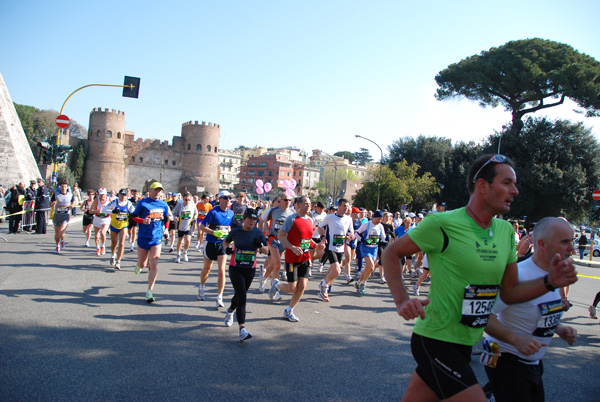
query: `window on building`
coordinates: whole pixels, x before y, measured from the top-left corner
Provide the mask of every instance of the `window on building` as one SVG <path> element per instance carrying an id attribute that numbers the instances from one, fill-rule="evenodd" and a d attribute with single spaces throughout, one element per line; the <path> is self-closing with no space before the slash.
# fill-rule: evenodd
<path id="1" fill-rule="evenodd" d="M 211 150 L 211 146 L 209 145 L 208 144 L 206 148 L 207 152 L 210 152 Z"/>
<path id="2" fill-rule="evenodd" d="M 143 161 L 143 157 L 140 157 L 139 160 L 140 163 L 144 162 Z"/>
<path id="3" fill-rule="evenodd" d="M 164 165 L 168 165 L 168 160 L 165 160 L 164 163 Z"/>
<path id="4" fill-rule="evenodd" d="M 254 162 L 251 163 L 252 166 L 256 166 L 256 163 Z"/>
<path id="5" fill-rule="evenodd" d="M 191 150 L 191 144 L 187 144 L 187 150 Z"/>
<path id="6" fill-rule="evenodd" d="M 132 156 L 131 159 L 132 162 L 135 162 L 135 156 Z"/>
<path id="7" fill-rule="evenodd" d="M 121 139 L 121 134 L 119 131 L 117 134 L 117 139 Z"/>
<path id="8" fill-rule="evenodd" d="M 173 167 L 174 166 L 176 165 L 176 161 L 174 159 L 172 162 Z"/>
<path id="9" fill-rule="evenodd" d="M 255 170 L 249 170 L 248 173 L 250 175 L 255 175 Z"/>
<path id="10" fill-rule="evenodd" d="M 202 150 L 202 146 L 201 144 L 197 144 L 196 149 L 197 151 L 201 151 Z"/>
<path id="11" fill-rule="evenodd" d="M 218 147 L 214 147 L 214 152 L 217 153 L 218 153 Z"/>
<path id="12" fill-rule="evenodd" d="M 259 170 L 258 172 L 258 176 L 264 176 L 264 171 L 263 170 Z"/>
<path id="13" fill-rule="evenodd" d="M 287 176 L 289 177 L 290 176 L 290 172 L 287 172 Z"/>
<path id="14" fill-rule="evenodd" d="M 101 130 L 97 130 L 97 137 L 100 137 L 101 133 Z"/>
<path id="15" fill-rule="evenodd" d="M 112 138 L 112 131 L 108 130 L 106 133 L 106 137 L 108 138 Z"/>

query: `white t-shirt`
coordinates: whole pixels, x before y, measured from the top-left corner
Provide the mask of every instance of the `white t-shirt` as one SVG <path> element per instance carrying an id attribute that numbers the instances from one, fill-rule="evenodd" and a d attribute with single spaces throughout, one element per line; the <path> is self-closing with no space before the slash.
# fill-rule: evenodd
<path id="1" fill-rule="evenodd" d="M 312 215 L 314 229 L 312 237 L 314 238 L 318 238 L 321 236 L 320 235 L 317 228 L 323 220 L 327 215 L 324 211 L 320 214 L 316 213 L 316 211 L 314 211 L 310 214 Z"/>
<path id="2" fill-rule="evenodd" d="M 529 301 L 511 305 L 506 305 L 498 296 L 491 312 L 497 315 L 499 321 L 506 327 L 516 334 L 533 337 L 543 343 L 549 344 L 552 337 L 563 313 L 563 308 L 559 288 Z M 533 257 L 518 263 L 518 282 L 538 279 L 548 274 L 533 262 Z M 498 343 L 500 347 L 500 352 L 507 352 L 518 356 L 535 364 L 544 356 L 547 346 L 543 347 L 535 354 L 528 356 L 521 354 L 514 346 L 500 341 L 488 335 L 486 340 Z"/>
<path id="3" fill-rule="evenodd" d="M 380 223 L 376 225 L 371 222 L 372 221 L 367 221 L 361 225 L 357 232 L 361 238 L 366 240 L 367 244 L 364 244 L 368 247 L 378 247 L 378 242 L 380 241 L 385 242 L 386 240 L 385 231 L 382 224 Z"/>
<path id="4" fill-rule="evenodd" d="M 333 214 L 327 214 L 319 225 L 321 228 L 326 229 L 327 239 L 327 248 L 332 251 L 339 253 L 344 252 L 344 244 L 347 233 L 354 233 L 352 219 L 349 215 L 345 215 L 341 217 L 335 213 Z"/>

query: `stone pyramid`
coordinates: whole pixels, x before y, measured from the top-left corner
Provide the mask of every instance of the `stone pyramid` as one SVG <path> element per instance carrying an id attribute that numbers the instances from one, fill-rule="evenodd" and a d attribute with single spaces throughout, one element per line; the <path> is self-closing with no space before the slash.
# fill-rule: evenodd
<path id="1" fill-rule="evenodd" d="M 30 148 L 25 134 L 2 76 L 0 73 L 0 184 L 9 189 L 12 185 L 22 181 L 27 187 L 30 180 L 40 177 L 40 172 Z"/>

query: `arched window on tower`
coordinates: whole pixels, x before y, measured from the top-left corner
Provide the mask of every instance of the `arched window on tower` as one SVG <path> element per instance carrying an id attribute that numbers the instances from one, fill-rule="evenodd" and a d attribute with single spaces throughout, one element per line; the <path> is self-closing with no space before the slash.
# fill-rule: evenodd
<path id="1" fill-rule="evenodd" d="M 117 139 L 121 139 L 121 134 L 119 131 L 117 134 Z"/>
<path id="2" fill-rule="evenodd" d="M 112 138 L 112 131 L 108 130 L 107 129 L 106 136 L 108 138 Z"/>
<path id="3" fill-rule="evenodd" d="M 196 149 L 197 151 L 201 151 L 202 150 L 202 146 L 201 144 L 197 144 Z"/>
<path id="4" fill-rule="evenodd" d="M 211 146 L 209 145 L 207 145 L 207 151 L 210 152 L 211 150 Z"/>
<path id="5" fill-rule="evenodd" d="M 131 159 L 132 162 L 135 162 L 135 156 L 132 156 Z"/>
<path id="6" fill-rule="evenodd" d="M 187 144 L 187 150 L 190 150 L 191 148 L 191 144 Z"/>
<path id="7" fill-rule="evenodd" d="M 214 147 L 214 152 L 217 153 L 218 153 L 218 147 Z"/>
<path id="8" fill-rule="evenodd" d="M 168 160 L 165 160 L 164 163 L 164 165 L 168 165 Z"/>
<path id="9" fill-rule="evenodd" d="M 140 163 L 143 163 L 143 157 L 140 157 L 139 160 Z"/>
<path id="10" fill-rule="evenodd" d="M 176 161 L 174 159 L 172 162 L 173 167 L 174 166 L 176 165 Z"/>
<path id="11" fill-rule="evenodd" d="M 101 130 L 97 130 L 97 137 L 100 137 L 101 133 Z"/>

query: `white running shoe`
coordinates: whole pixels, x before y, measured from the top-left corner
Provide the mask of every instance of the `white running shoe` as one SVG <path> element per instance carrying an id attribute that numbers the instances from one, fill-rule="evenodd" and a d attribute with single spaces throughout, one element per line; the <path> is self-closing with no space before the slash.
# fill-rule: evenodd
<path id="1" fill-rule="evenodd" d="M 419 292 L 419 286 L 418 288 L 417 284 L 413 284 L 413 294 L 414 296 L 418 296 L 420 295 Z"/>
<path id="2" fill-rule="evenodd" d="M 188 262 L 188 256 L 186 251 L 183 255 L 183 260 L 186 262 Z"/>
<path id="3" fill-rule="evenodd" d="M 323 265 L 320 260 L 317 265 L 317 267 L 319 271 L 319 273 L 322 273 L 323 271 Z"/>
<path id="4" fill-rule="evenodd" d="M 252 334 L 250 333 L 244 327 L 242 328 L 241 328 L 239 333 L 240 337 L 240 342 L 242 342 L 251 338 L 252 338 Z"/>
<path id="5" fill-rule="evenodd" d="M 177 255 L 175 259 L 176 264 L 177 263 L 180 263 L 180 255 Z"/>
<path id="6" fill-rule="evenodd" d="M 120 262 L 121 261 L 116 261 L 115 266 L 114 266 L 116 270 L 120 270 L 121 269 Z"/>
<path id="7" fill-rule="evenodd" d="M 278 290 L 277 290 L 274 296 L 273 300 L 275 301 L 279 301 L 283 299 L 283 298 Z"/>
<path id="8" fill-rule="evenodd" d="M 198 300 L 202 300 L 201 301 L 205 300 L 205 286 L 201 285 L 199 285 L 198 288 L 198 292 L 197 296 Z"/>
<path id="9" fill-rule="evenodd" d="M 385 278 L 386 277 L 382 277 L 381 279 L 380 277 L 379 283 L 382 284 L 386 284 L 387 282 Z"/>
<path id="10" fill-rule="evenodd" d="M 272 285 L 268 293 L 269 298 L 273 301 L 275 300 L 276 293 L 279 293 L 277 287 L 278 282 L 279 284 L 279 280 L 275 279 L 277 280 L 274 280 Z"/>
<path id="11" fill-rule="evenodd" d="M 216 303 L 216 307 L 217 309 L 220 308 L 224 307 L 224 304 L 222 300 L 222 295 L 221 297 L 217 297 Z"/>
<path id="12" fill-rule="evenodd" d="M 225 321 L 224 319 L 225 326 L 230 327 L 233 325 L 233 315 L 234 313 L 229 311 L 229 309 L 228 308 L 226 312 Z"/>
<path id="13" fill-rule="evenodd" d="M 85 243 L 85 247 L 89 247 L 89 243 L 87 240 Z"/>
<path id="14" fill-rule="evenodd" d="M 115 265 L 116 260 L 116 256 L 114 255 L 112 255 L 110 259 L 110 265 L 113 266 Z"/>
<path id="15" fill-rule="evenodd" d="M 287 309 L 287 308 L 285 309 L 284 310 L 284 318 L 288 319 L 291 322 L 298 322 L 299 320 L 297 316 L 293 313 L 293 311 Z"/>

